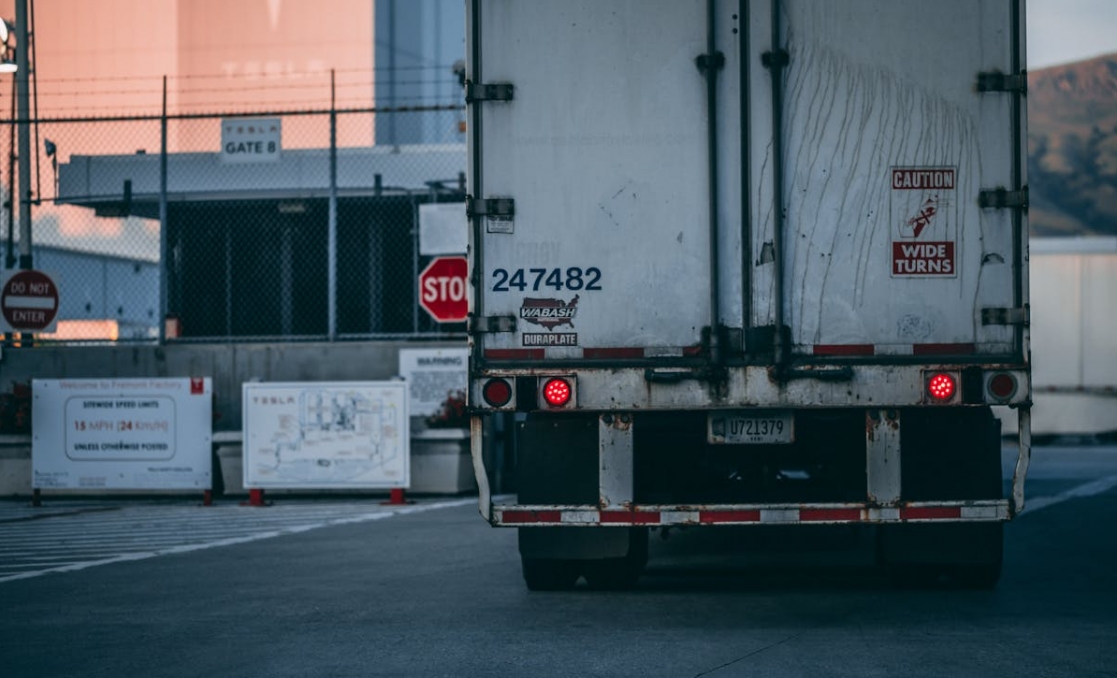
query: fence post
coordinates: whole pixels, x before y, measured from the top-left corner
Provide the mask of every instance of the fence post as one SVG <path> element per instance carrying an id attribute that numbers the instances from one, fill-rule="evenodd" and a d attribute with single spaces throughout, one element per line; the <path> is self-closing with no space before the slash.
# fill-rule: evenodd
<path id="1" fill-rule="evenodd" d="M 18 182 L 19 196 L 10 196 L 9 200 L 18 201 L 19 211 L 19 269 L 33 269 L 32 230 L 32 209 L 33 199 L 31 181 L 30 111 L 29 98 L 30 69 L 29 50 L 28 4 L 27 0 L 18 0 L 15 4 L 18 48 L 16 55 L 18 64 L 15 78 L 16 86 L 16 99 L 18 111 L 18 149 L 17 154 L 19 175 Z M 31 333 L 22 333 L 21 345 L 29 345 L 32 338 Z"/>
<path id="2" fill-rule="evenodd" d="M 169 311 L 169 274 L 170 268 L 169 247 L 167 190 L 168 186 L 167 167 L 167 157 L 168 149 L 167 138 L 168 134 L 167 105 L 167 76 L 163 75 L 162 108 L 160 120 L 159 200 L 160 246 L 160 303 L 159 344 L 164 344 L 167 338 L 166 327 L 166 321 Z"/>
<path id="3" fill-rule="evenodd" d="M 335 341 L 337 337 L 337 119 L 335 71 L 331 68 L 330 137 L 329 160 L 328 252 L 328 341 Z"/>
<path id="4" fill-rule="evenodd" d="M 419 331 L 420 316 L 419 315 L 421 290 L 418 282 L 421 240 L 420 230 L 419 207 L 413 193 L 409 196 L 412 204 L 412 237 L 413 241 L 412 274 L 411 278 L 414 291 L 414 300 L 412 304 L 413 326 L 413 333 L 417 335 Z"/>

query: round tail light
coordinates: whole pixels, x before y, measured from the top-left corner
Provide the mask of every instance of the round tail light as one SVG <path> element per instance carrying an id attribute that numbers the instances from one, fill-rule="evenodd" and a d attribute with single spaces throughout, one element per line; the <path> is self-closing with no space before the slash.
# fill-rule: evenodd
<path id="1" fill-rule="evenodd" d="M 510 383 L 506 380 L 497 378 L 489 380 L 482 388 L 482 397 L 487 404 L 492 407 L 501 407 L 507 404 L 511 400 L 512 394 L 512 388 Z"/>
<path id="2" fill-rule="evenodd" d="M 1015 395 L 1017 388 L 1017 383 L 1015 377 L 1008 373 L 999 373 L 992 376 L 988 383 L 988 391 L 996 400 L 1009 400 Z"/>
<path id="3" fill-rule="evenodd" d="M 572 389 L 570 383 L 566 380 L 562 378 L 552 378 L 545 382 L 542 392 L 544 401 L 551 407 L 562 407 L 571 399 Z"/>
<path id="4" fill-rule="evenodd" d="M 951 375 L 943 373 L 936 373 L 928 382 L 927 389 L 928 393 L 934 400 L 943 401 L 949 400 L 955 394 L 956 388 L 955 380 Z"/>

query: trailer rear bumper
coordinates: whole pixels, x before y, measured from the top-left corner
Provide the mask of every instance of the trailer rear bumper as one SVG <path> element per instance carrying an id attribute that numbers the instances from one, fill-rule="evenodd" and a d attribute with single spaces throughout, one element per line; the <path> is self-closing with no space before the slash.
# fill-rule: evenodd
<path id="1" fill-rule="evenodd" d="M 633 499 L 631 421 L 604 415 L 599 420 L 600 504 L 494 504 L 482 455 L 483 429 L 481 416 L 471 418 L 472 457 L 479 490 L 479 511 L 494 526 L 527 527 L 627 527 L 675 525 L 848 524 L 995 522 L 1010 520 L 1024 509 L 1024 487 L 1031 454 L 1030 406 L 1019 407 L 1018 451 L 1008 498 L 929 501 L 902 500 L 900 491 L 898 419 L 894 415 L 868 411 L 866 438 L 868 499 L 864 502 L 731 504 L 641 504 Z"/>
<path id="2" fill-rule="evenodd" d="M 915 502 L 893 507 L 878 507 L 852 503 L 782 505 L 723 505 L 689 506 L 651 505 L 635 506 L 624 510 L 577 506 L 495 505 L 491 507 L 491 525 L 512 527 L 577 526 L 623 527 L 725 525 L 764 525 L 886 523 L 967 522 L 988 522 L 1005 521 L 1010 518 L 1009 502 L 1005 500 L 934 502 Z"/>

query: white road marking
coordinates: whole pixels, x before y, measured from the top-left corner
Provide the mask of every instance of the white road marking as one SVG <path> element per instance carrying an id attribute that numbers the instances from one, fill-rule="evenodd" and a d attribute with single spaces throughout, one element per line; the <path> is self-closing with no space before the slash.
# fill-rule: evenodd
<path id="1" fill-rule="evenodd" d="M 179 507 L 132 507 L 120 512 L 97 511 L 57 516 L 65 521 L 39 520 L 0 524 L 0 584 L 55 573 L 74 572 L 102 565 L 140 560 L 258 541 L 333 526 L 360 523 L 435 510 L 476 504 L 476 497 L 349 514 L 352 506 L 311 506 L 294 504 L 266 509 L 255 508 L 229 513 L 194 513 Z M 1117 487 L 1117 475 L 1110 475 L 1071 488 L 1056 495 L 1027 499 L 1021 517 L 1070 500 L 1099 495 Z"/>
<path id="2" fill-rule="evenodd" d="M 20 569 L 12 574 L 0 574 L 0 584 L 55 573 L 73 572 L 104 565 L 246 543 L 333 526 L 366 522 L 442 509 L 476 504 L 476 497 L 345 515 L 346 507 L 301 506 L 294 504 L 273 512 L 269 509 L 255 508 L 233 514 L 206 513 L 208 520 L 198 520 L 196 515 L 184 514 L 180 507 L 135 507 L 134 511 L 114 515 L 108 522 L 104 513 L 65 516 L 71 520 L 96 516 L 86 530 L 77 529 L 69 522 L 57 525 L 39 520 L 0 525 L 0 553 L 4 554 L 4 570 Z M 41 559 L 44 551 L 55 553 L 66 547 L 58 541 L 76 534 L 82 535 L 68 559 L 58 556 L 51 559 L 67 561 L 51 567 Z M 163 528 L 157 533 L 129 529 L 129 523 L 152 519 Z M 87 542 L 90 538 L 102 540 L 101 547 L 92 553 Z M 51 548 L 40 551 L 36 546 L 49 542 Z M 168 534 L 179 534 L 177 541 L 168 541 Z M 234 532 L 239 525 L 242 533 L 224 536 Z M 143 516 L 129 515 L 146 511 Z"/>
<path id="3" fill-rule="evenodd" d="M 1101 494 L 1117 486 L 1117 475 L 1111 475 L 1072 488 L 1056 495 L 1038 497 L 1034 499 L 1028 499 L 1025 495 L 1025 505 L 1021 516 L 1073 499 L 1089 497 Z"/>

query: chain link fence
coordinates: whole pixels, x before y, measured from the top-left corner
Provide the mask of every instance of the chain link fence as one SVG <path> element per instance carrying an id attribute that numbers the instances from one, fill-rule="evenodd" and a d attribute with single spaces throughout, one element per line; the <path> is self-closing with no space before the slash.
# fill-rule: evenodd
<path id="1" fill-rule="evenodd" d="M 432 259 L 420 239 L 420 206 L 430 203 L 465 203 L 464 109 L 460 104 L 392 109 L 358 109 L 32 120 L 28 124 L 32 141 L 29 191 L 19 188 L 17 121 L 0 124 L 0 184 L 4 197 L 2 224 L 5 270 L 20 267 L 20 196 L 31 196 L 31 267 L 52 274 L 59 290 L 58 331 L 35 336 L 39 342 L 286 341 L 464 337 L 464 323 L 438 323 L 419 306 L 418 275 Z"/>

